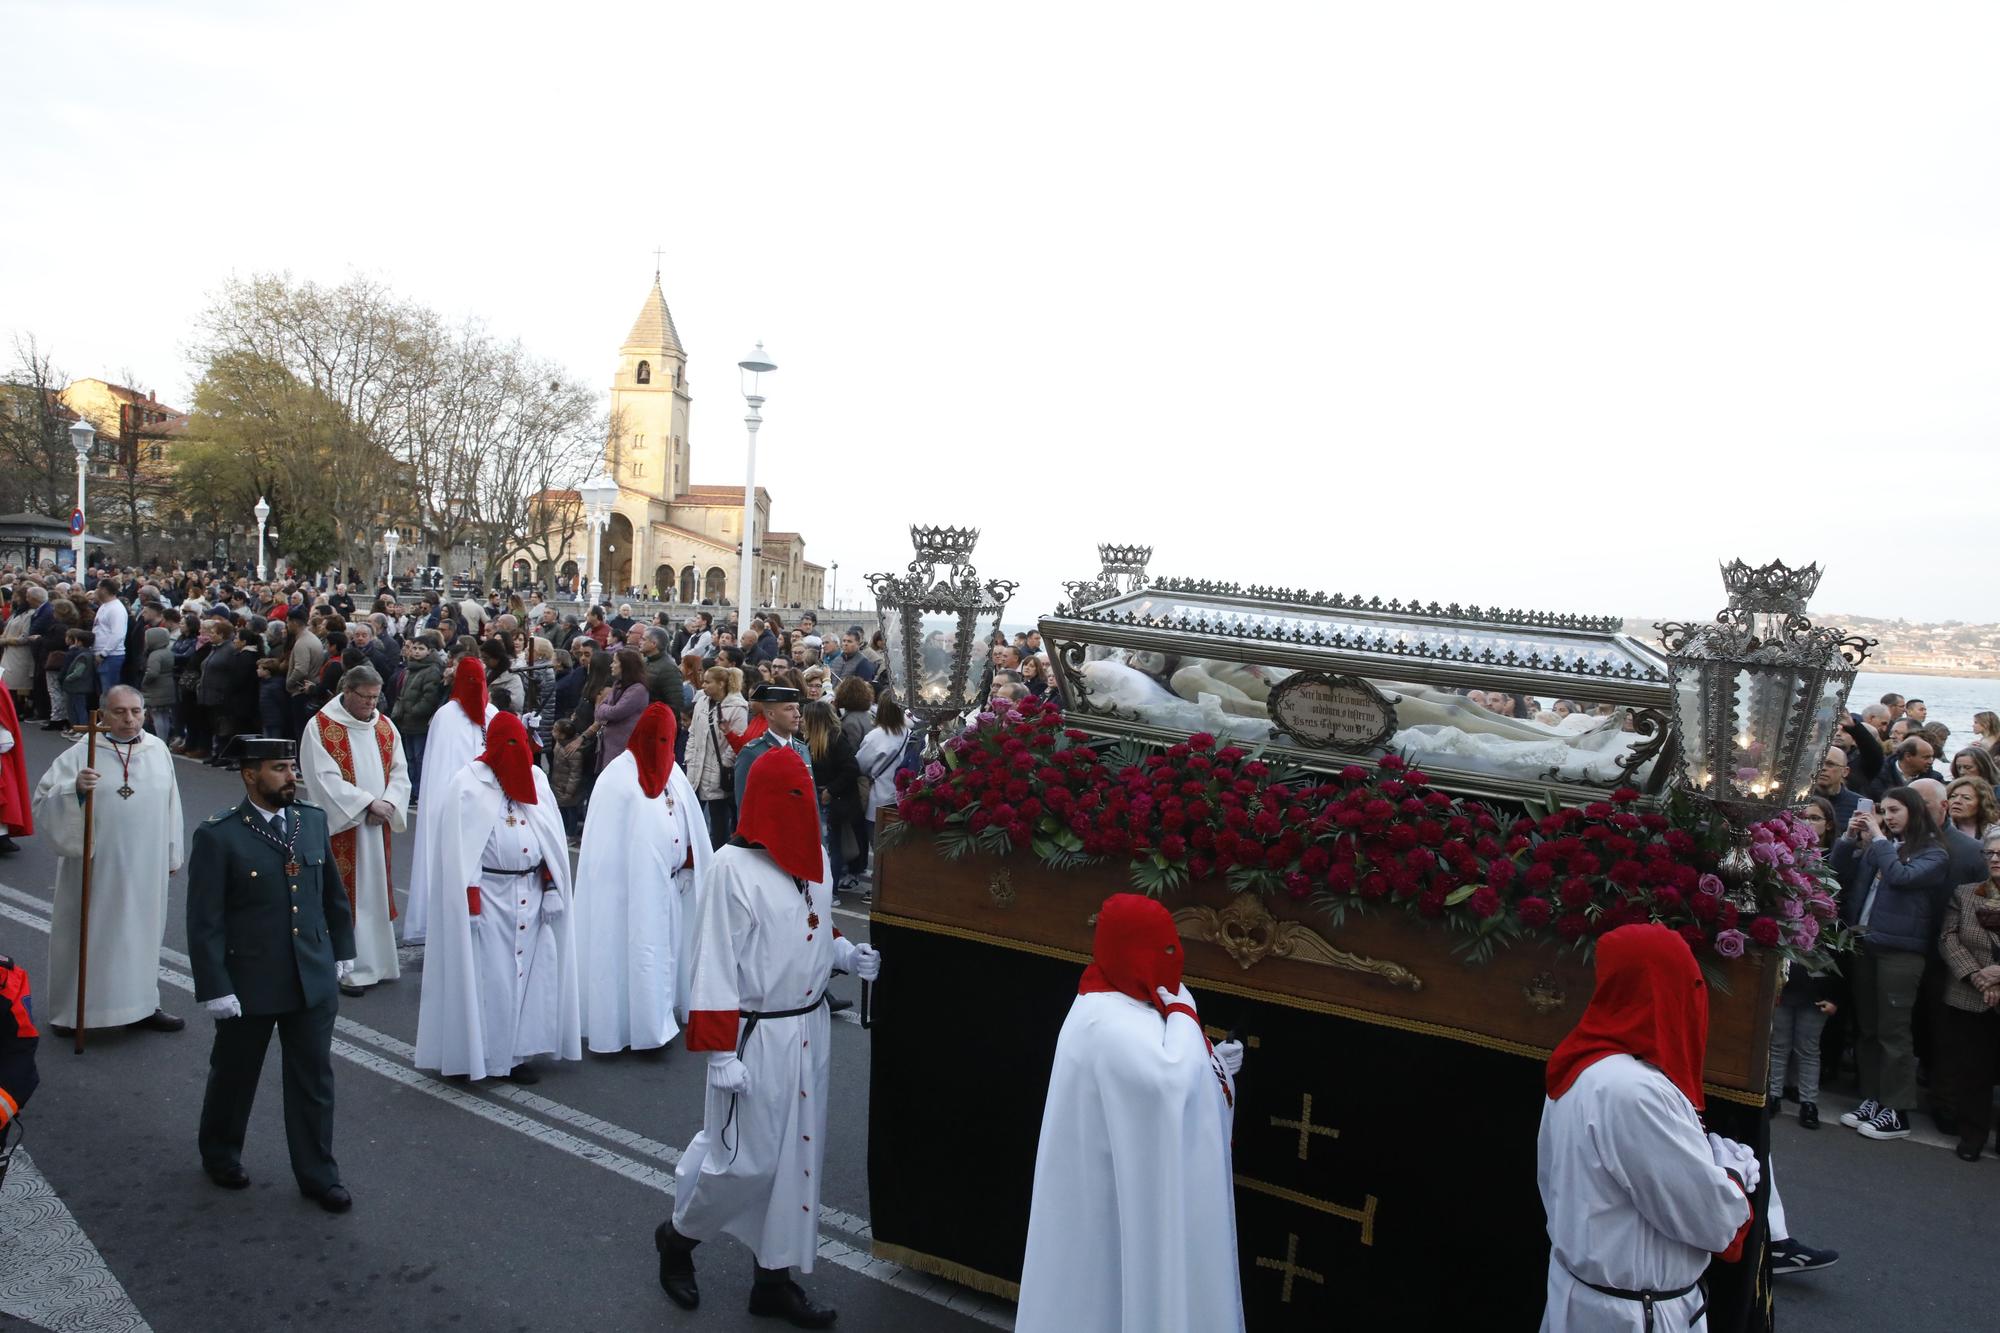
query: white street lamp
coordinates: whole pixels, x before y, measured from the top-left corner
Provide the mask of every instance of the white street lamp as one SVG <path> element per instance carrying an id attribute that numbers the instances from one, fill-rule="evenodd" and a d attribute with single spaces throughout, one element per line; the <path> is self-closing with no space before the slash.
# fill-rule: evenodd
<path id="1" fill-rule="evenodd" d="M 775 371 L 776 363 L 769 358 L 760 339 L 751 353 L 739 361 L 740 381 L 748 408 L 745 420 L 748 431 L 747 469 L 743 513 L 741 566 L 739 582 L 739 610 L 738 641 L 742 642 L 747 638 L 754 594 L 753 553 L 756 522 L 755 473 L 757 435 L 762 423 L 760 409 L 766 400 L 761 393 L 761 375 Z"/>
<path id="2" fill-rule="evenodd" d="M 267 580 L 265 540 L 266 536 L 266 525 L 272 509 L 265 498 L 261 496 L 253 510 L 258 526 L 257 578 L 260 583 Z"/>
<path id="3" fill-rule="evenodd" d="M 609 514 L 619 495 L 618 482 L 601 470 L 577 489 L 585 507 L 586 529 L 588 536 L 588 572 L 587 607 L 599 604 L 602 598 L 602 577 L 600 549 L 602 531 L 608 524 Z"/>
<path id="4" fill-rule="evenodd" d="M 86 574 L 86 480 L 87 462 L 94 444 L 95 428 L 88 420 L 80 418 L 68 429 L 77 462 L 76 495 L 76 515 L 72 523 L 72 544 L 76 579 L 81 587 Z"/>
<path id="5" fill-rule="evenodd" d="M 837 612 L 839 607 L 837 592 L 839 563 L 835 560 L 831 565 L 832 582 L 829 597 L 832 609 Z"/>
<path id="6" fill-rule="evenodd" d="M 396 553 L 400 540 L 398 529 L 392 528 L 384 532 L 384 542 L 387 560 L 386 581 L 393 591 L 395 584 L 395 569 Z"/>

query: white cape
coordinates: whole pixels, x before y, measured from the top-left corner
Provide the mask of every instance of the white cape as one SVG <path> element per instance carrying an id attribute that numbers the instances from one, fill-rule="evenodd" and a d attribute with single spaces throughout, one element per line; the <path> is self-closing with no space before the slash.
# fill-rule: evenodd
<path id="1" fill-rule="evenodd" d="M 593 787 L 576 876 L 576 930 L 582 974 L 583 1029 L 590 1049 L 602 1053 L 665 1046 L 680 1032 L 675 1013 L 685 1014 L 687 968 L 699 891 L 712 854 L 697 793 L 677 763 L 661 796 L 647 799 L 639 784 L 636 761 L 628 750 L 611 761 Z M 692 850 L 693 868 L 682 869 Z"/>
<path id="2" fill-rule="evenodd" d="M 399 734 L 382 710 L 365 723 L 354 719 L 336 695 L 307 723 L 299 752 L 299 767 L 306 800 L 326 810 L 330 837 L 355 829 L 355 873 L 346 885 L 353 906 L 356 958 L 350 981 L 363 986 L 399 977 L 400 970 L 390 909 L 390 867 L 380 826 L 365 821 L 369 804 L 384 799 L 395 809 L 387 827 L 398 834 L 406 830 L 410 790 L 409 771 Z M 355 782 L 349 783 L 319 737 L 322 716 L 346 730 Z M 384 775 L 376 732 L 378 718 L 391 732 L 391 770 Z"/>
<path id="3" fill-rule="evenodd" d="M 517 1024 L 513 1033 L 487 1029 L 495 990 L 513 993 L 513 979 L 483 976 L 491 950 L 474 939 L 466 889 L 482 882 L 481 860 L 502 813 L 503 794 L 489 767 L 470 763 L 422 806 L 438 812 L 437 833 L 429 860 L 430 906 L 435 927 L 423 965 L 415 1067 L 477 1078 L 503 1076 L 528 1055 L 551 1053 L 562 1059 L 581 1059 L 581 1034 L 567 839 L 553 793 L 540 769 L 531 769 L 538 800 L 533 806 L 516 806 L 568 908 L 550 923 L 539 916 L 539 892 L 530 895 L 519 931 L 510 917 L 482 921 L 480 930 L 504 929 L 514 936 L 525 977 L 525 995 L 518 1008 L 501 1017 Z"/>
<path id="4" fill-rule="evenodd" d="M 120 1026 L 147 1017 L 160 1007 L 159 971 L 170 876 L 184 860 L 184 828 L 174 763 L 164 741 L 143 732 L 130 757 L 131 798 L 117 796 L 127 777 L 107 736 L 98 737 L 96 771 L 101 775 L 94 799 L 87 1028 Z M 36 785 L 32 812 L 38 832 L 49 840 L 59 855 L 51 916 L 50 967 L 42 993 L 46 1008 L 36 1016 L 49 1026 L 77 1027 L 77 967 L 82 880 L 83 808 L 75 793 L 76 776 L 86 765 L 87 744 L 81 740 L 54 760 Z"/>
<path id="5" fill-rule="evenodd" d="M 412 853 L 409 893 L 404 907 L 402 936 L 405 944 L 425 943 L 428 905 L 427 876 L 430 862 L 429 845 L 436 837 L 436 820 L 443 804 L 439 799 L 455 776 L 484 750 L 484 724 L 474 726 L 462 707 L 448 696 L 433 716 L 426 738 L 419 790 L 429 795 L 420 801 Z M 498 711 L 489 701 L 484 721 L 489 723 Z"/>
<path id="6" fill-rule="evenodd" d="M 1713 1254 L 1724 1253 L 1750 1214 L 1750 1204 L 1733 1180 L 1715 1163 L 1696 1109 L 1662 1072 L 1630 1055 L 1613 1055 L 1587 1066 L 1561 1098 L 1546 1102 L 1538 1141 L 1538 1180 L 1552 1246 L 1543 1333 L 1607 1333 L 1645 1328 L 1642 1303 L 1596 1292 L 1583 1281 L 1628 1290 L 1677 1290 L 1701 1277 Z M 1694 1315 L 1706 1301 L 1700 1291 L 1654 1305 L 1654 1329 L 1700 1333 L 1707 1321 Z"/>
<path id="7" fill-rule="evenodd" d="M 1037 1155 L 1031 1215 L 1015 1327 L 1018 1333 L 1221 1333 L 1243 1329 L 1230 1145 L 1233 1111 L 1197 1023 L 1177 1013 L 1164 1021 L 1156 1009 L 1118 992 L 1079 994 L 1059 1036 Z"/>

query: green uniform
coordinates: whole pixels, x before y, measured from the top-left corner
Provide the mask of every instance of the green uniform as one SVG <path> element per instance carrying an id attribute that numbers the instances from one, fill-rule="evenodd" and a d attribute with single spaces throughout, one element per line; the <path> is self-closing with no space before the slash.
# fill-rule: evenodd
<path id="1" fill-rule="evenodd" d="M 737 810 L 741 811 L 750 770 L 756 759 L 778 747 L 780 743 L 775 735 L 767 730 L 746 745 L 738 755 L 734 769 L 734 797 Z M 795 735 L 788 744 L 805 763 L 809 774 L 812 767 L 810 751 L 804 741 Z"/>
<path id="2" fill-rule="evenodd" d="M 241 805 L 214 815 L 195 829 L 188 864 L 187 936 L 198 1001 L 236 995 L 243 1016 L 218 1020 L 199 1132 L 201 1158 L 210 1171 L 237 1166 L 265 1054 L 274 1026 L 281 1041 L 285 1125 L 292 1166 L 301 1189 L 316 1195 L 341 1182 L 332 1149 L 334 1099 L 330 1049 L 338 1000 L 335 961 L 356 955 L 351 910 L 331 849 L 324 811 L 303 801 L 284 808 L 283 835 L 247 797 Z"/>

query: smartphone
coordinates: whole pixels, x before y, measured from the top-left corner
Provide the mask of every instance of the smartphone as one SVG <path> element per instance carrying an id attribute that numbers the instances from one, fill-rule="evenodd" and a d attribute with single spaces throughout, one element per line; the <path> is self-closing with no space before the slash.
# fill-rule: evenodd
<path id="1" fill-rule="evenodd" d="M 1857 801 L 1856 814 L 1869 814 L 1874 812 L 1875 804 L 1872 799 L 1864 797 Z"/>

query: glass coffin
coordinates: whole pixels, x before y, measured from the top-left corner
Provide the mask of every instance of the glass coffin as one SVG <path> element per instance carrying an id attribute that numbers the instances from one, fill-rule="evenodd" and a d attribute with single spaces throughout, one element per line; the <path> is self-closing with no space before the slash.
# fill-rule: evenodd
<path id="1" fill-rule="evenodd" d="M 1626 783 L 1657 793 L 1671 772 L 1667 719 L 1671 689 L 1666 658 L 1608 618 L 1399 602 L 1161 578 L 1135 590 L 1066 606 L 1038 626 L 1050 646 L 1073 726 L 1101 734 L 1165 738 L 1205 731 L 1246 746 L 1262 746 L 1300 766 L 1328 771 L 1393 749 L 1424 767 L 1445 788 L 1476 795 L 1587 800 Z"/>

